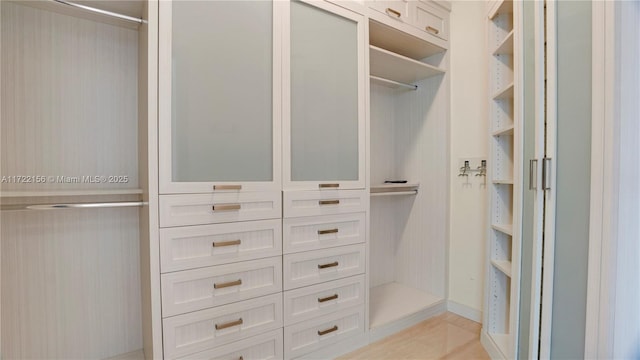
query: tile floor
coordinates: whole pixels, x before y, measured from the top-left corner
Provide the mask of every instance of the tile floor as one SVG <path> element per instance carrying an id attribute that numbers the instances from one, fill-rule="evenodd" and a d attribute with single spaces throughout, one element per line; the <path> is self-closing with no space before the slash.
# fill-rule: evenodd
<path id="1" fill-rule="evenodd" d="M 403 331 L 338 358 L 340 360 L 406 360 L 429 359 L 457 359 L 461 360 L 478 359 L 486 360 L 490 359 L 480 343 L 480 336 L 481 324 L 474 322 L 451 313 L 446 313 L 420 323 Z"/>

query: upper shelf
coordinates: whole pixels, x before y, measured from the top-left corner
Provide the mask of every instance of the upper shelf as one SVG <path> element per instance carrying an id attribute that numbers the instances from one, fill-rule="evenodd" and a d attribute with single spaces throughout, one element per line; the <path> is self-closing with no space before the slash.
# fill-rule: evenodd
<path id="1" fill-rule="evenodd" d="M 426 78 L 446 73 L 441 69 L 389 51 L 370 45 L 370 71 L 371 75 L 380 77 L 404 83 L 413 83 Z"/>
<path id="2" fill-rule="evenodd" d="M 511 0 L 500 0 L 502 1 L 498 1 L 489 14 L 489 19 L 493 19 L 497 15 L 503 13 L 512 13 L 513 11 L 513 1 Z"/>
<path id="3" fill-rule="evenodd" d="M 445 52 L 445 48 L 439 46 L 404 32 L 376 21 L 371 20 L 369 24 L 370 40 L 370 44 L 380 48 L 387 49 L 395 53 L 400 54 L 413 59 L 422 59 L 437 54 Z"/>
<path id="4" fill-rule="evenodd" d="M 15 2 L 19 4 L 80 18 L 133 29 L 137 29 L 142 21 L 144 1 L 140 0 L 125 0 L 121 1 L 105 0 L 47 0 L 31 1 L 21 0 Z"/>
<path id="5" fill-rule="evenodd" d="M 513 54 L 514 36 L 514 30 L 511 30 L 507 35 L 503 41 L 498 45 L 496 49 L 493 53 L 493 55 L 512 54 Z"/>

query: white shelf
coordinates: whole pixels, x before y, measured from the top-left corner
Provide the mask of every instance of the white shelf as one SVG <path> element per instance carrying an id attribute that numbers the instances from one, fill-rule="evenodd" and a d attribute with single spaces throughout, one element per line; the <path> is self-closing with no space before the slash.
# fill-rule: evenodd
<path id="1" fill-rule="evenodd" d="M 502 260 L 491 260 L 491 264 L 497 269 L 510 278 L 511 276 L 511 270 L 512 266 L 510 261 Z"/>
<path id="2" fill-rule="evenodd" d="M 90 189 L 85 190 L 55 190 L 33 191 L 4 191 L 0 192 L 0 198 L 17 198 L 40 197 L 50 197 L 73 196 L 98 196 L 105 195 L 103 196 L 122 195 L 133 195 L 142 194 L 142 189 L 110 189 L 106 190 Z"/>
<path id="3" fill-rule="evenodd" d="M 493 10 L 489 15 L 489 19 L 492 19 L 499 14 L 506 13 L 512 13 L 513 11 L 513 4 L 512 0 L 503 0 L 496 4 L 496 5 Z"/>
<path id="4" fill-rule="evenodd" d="M 372 45 L 370 47 L 370 74 L 374 76 L 407 84 L 411 84 L 423 79 L 446 73 L 441 69 L 392 52 Z"/>
<path id="5" fill-rule="evenodd" d="M 514 235 L 513 234 L 513 227 L 511 224 L 505 225 L 507 224 L 492 224 L 491 227 L 495 230 L 499 231 L 510 236 Z"/>
<path id="6" fill-rule="evenodd" d="M 400 195 L 413 195 L 417 194 L 419 187 L 419 183 L 405 183 L 403 184 L 382 184 L 371 186 L 370 190 L 371 196 L 377 196 Z"/>
<path id="7" fill-rule="evenodd" d="M 445 299 L 396 282 L 392 282 L 375 287 L 370 289 L 370 325 L 371 329 L 384 325 L 411 315 L 440 303 Z"/>
<path id="8" fill-rule="evenodd" d="M 493 53 L 493 55 L 512 54 L 513 54 L 514 36 L 514 30 L 511 30 L 502 42 L 501 42 Z"/>
<path id="9" fill-rule="evenodd" d="M 370 40 L 371 45 L 381 48 L 387 49 L 395 53 L 403 55 L 413 59 L 423 59 L 430 56 L 441 53 L 446 51 L 446 49 L 394 28 L 386 25 L 374 20 L 370 20 L 369 24 Z"/>
<path id="10" fill-rule="evenodd" d="M 494 184 L 512 185 L 513 185 L 513 179 L 495 179 L 491 182 Z"/>
<path id="11" fill-rule="evenodd" d="M 514 130 L 514 126 L 512 125 L 509 126 L 501 129 L 496 130 L 491 134 L 494 136 L 509 135 L 513 135 Z"/>
<path id="12" fill-rule="evenodd" d="M 512 82 L 504 88 L 500 90 L 493 95 L 493 100 L 509 99 L 514 97 L 514 83 Z"/>

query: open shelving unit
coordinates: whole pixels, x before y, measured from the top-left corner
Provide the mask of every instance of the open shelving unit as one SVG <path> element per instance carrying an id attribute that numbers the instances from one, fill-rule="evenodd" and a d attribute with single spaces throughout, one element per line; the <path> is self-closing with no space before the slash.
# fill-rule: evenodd
<path id="1" fill-rule="evenodd" d="M 444 74 L 444 70 L 436 67 L 378 47 L 370 45 L 370 70 L 371 76 L 373 76 L 407 84 L 412 84 L 420 80 L 439 75 Z"/>

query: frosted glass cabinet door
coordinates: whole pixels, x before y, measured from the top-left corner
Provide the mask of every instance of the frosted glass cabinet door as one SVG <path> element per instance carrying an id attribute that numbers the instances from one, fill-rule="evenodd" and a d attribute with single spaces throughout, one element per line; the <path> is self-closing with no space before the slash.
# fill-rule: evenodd
<path id="1" fill-rule="evenodd" d="M 284 140 L 285 159 L 284 163 L 285 189 L 318 189 L 320 184 L 338 184 L 339 188 L 364 188 L 365 111 L 364 98 L 366 83 L 364 60 L 365 46 L 363 17 L 326 2 L 313 2 L 291 1 L 288 8 L 289 27 L 284 34 L 289 37 L 289 53 L 284 55 L 285 64 L 289 60 L 289 69 L 284 71 L 290 78 L 285 83 L 285 99 L 289 99 L 289 106 L 285 106 L 284 128 L 286 136 Z"/>
<path id="2" fill-rule="evenodd" d="M 160 1 L 159 66 L 160 111 L 159 116 L 159 148 L 160 193 L 173 193 L 225 191 L 260 191 L 280 189 L 281 127 L 281 35 L 278 8 L 272 1 L 201 1 Z"/>

